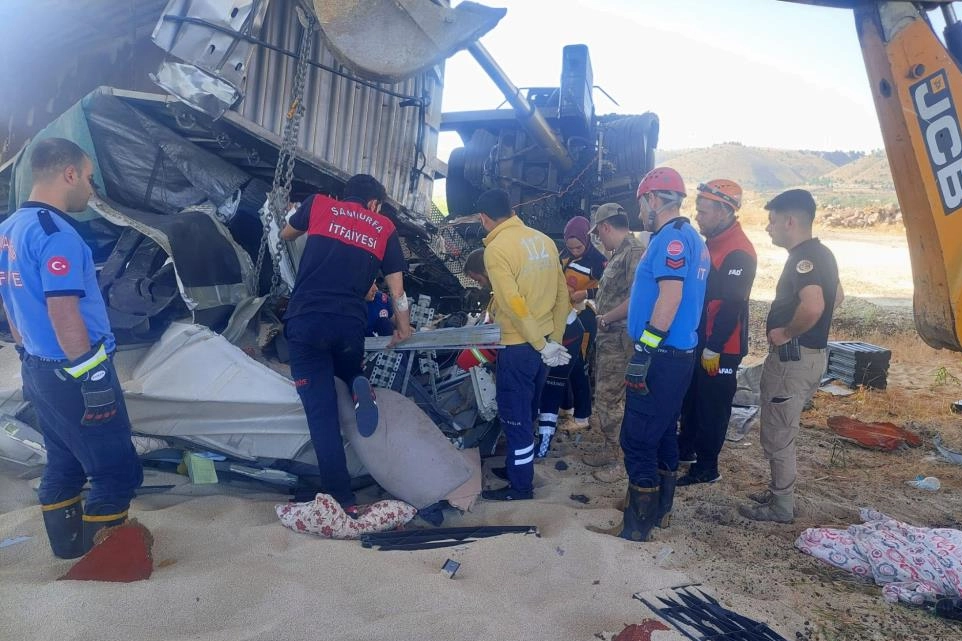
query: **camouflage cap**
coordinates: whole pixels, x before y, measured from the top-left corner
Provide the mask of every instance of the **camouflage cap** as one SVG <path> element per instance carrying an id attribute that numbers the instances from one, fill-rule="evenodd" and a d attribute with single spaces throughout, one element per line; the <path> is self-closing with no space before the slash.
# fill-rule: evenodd
<path id="1" fill-rule="evenodd" d="M 594 232 L 598 224 L 615 216 L 621 215 L 628 216 L 626 211 L 619 203 L 606 203 L 592 209 L 589 232 Z"/>

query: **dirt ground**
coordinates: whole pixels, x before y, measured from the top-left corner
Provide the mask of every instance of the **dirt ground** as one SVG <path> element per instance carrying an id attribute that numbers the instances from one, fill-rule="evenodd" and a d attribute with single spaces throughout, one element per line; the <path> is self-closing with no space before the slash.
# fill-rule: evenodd
<path id="1" fill-rule="evenodd" d="M 962 355 L 928 348 L 915 333 L 911 309 L 911 276 L 905 239 L 892 233 L 863 231 L 822 231 L 819 235 L 836 255 L 848 297 L 835 318 L 833 340 L 861 340 L 893 350 L 886 391 L 863 390 L 844 398 L 818 392 L 812 409 L 804 413 L 798 443 L 799 462 L 798 515 L 793 525 L 755 523 L 738 516 L 737 506 L 748 493 L 766 485 L 769 471 L 759 445 L 757 424 L 741 443 L 727 443 L 721 455 L 721 482 L 678 489 L 672 528 L 656 531 L 655 538 L 672 551 L 665 565 L 717 587 L 722 594 L 734 599 L 745 596 L 771 603 L 769 623 L 794 631 L 796 640 L 883 640 L 941 641 L 962 636 L 962 626 L 938 619 L 924 610 L 883 603 L 880 587 L 860 581 L 795 550 L 793 543 L 803 529 L 820 526 L 844 528 L 859 521 L 859 508 L 870 507 L 917 526 L 962 528 L 962 466 L 941 461 L 931 443 L 936 434 L 954 445 L 962 443 L 962 416 L 950 413 L 951 403 L 962 398 Z M 919 433 L 925 442 L 921 447 L 889 453 L 870 451 L 841 441 L 826 427 L 826 418 L 833 415 L 895 422 Z M 759 276 L 751 305 L 753 349 L 745 363 L 761 362 L 765 348 L 764 319 L 786 251 L 773 247 L 759 225 L 748 230 L 760 255 Z M 622 489 L 591 482 L 590 471 L 574 465 L 593 492 L 592 501 L 615 501 Z M 576 460 L 580 450 L 590 448 L 594 437 L 589 430 L 567 444 L 566 461 Z M 943 487 L 937 492 L 922 491 L 905 483 L 919 474 L 938 477 Z"/>

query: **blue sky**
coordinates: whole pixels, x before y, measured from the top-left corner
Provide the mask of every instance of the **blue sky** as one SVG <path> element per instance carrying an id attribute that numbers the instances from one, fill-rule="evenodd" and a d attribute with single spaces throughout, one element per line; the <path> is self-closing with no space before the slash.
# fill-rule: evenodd
<path id="1" fill-rule="evenodd" d="M 595 101 L 597 113 L 657 113 L 661 121 L 660 149 L 673 149 L 704 146 L 733 140 L 748 145 L 791 149 L 870 150 L 883 146 L 851 11 L 768 0 L 504 0 L 483 2 L 508 8 L 507 16 L 482 41 L 517 86 L 556 86 L 559 80 L 562 46 L 577 43 L 589 45 L 595 81 L 621 104 L 617 107 L 596 90 Z M 494 108 L 504 99 L 467 51 L 460 53 L 447 61 L 443 105 L 445 111 Z M 459 142 L 453 134 L 441 139 L 442 157 Z"/>

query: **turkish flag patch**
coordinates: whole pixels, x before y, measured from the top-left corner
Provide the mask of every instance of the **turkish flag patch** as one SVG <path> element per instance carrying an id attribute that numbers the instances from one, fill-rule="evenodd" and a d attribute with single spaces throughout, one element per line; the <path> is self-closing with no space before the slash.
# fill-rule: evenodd
<path id="1" fill-rule="evenodd" d="M 673 240 L 668 243 L 666 250 L 669 256 L 678 256 L 682 254 L 684 250 L 684 246 L 682 242 L 678 240 Z"/>
<path id="2" fill-rule="evenodd" d="M 69 273 L 70 269 L 69 261 L 64 256 L 53 256 L 47 262 L 47 268 L 50 273 L 56 276 L 63 276 Z"/>
<path id="3" fill-rule="evenodd" d="M 665 263 L 668 268 L 675 269 L 680 269 L 685 266 L 686 262 L 685 258 L 683 257 L 677 259 L 667 258 Z"/>

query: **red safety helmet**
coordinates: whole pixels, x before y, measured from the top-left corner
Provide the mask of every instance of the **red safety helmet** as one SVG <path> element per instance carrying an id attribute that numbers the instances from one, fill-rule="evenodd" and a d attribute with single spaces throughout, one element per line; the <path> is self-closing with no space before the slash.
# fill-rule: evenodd
<path id="1" fill-rule="evenodd" d="M 639 185 L 636 194 L 636 198 L 641 198 L 641 196 L 650 192 L 673 192 L 678 194 L 682 197 L 686 196 L 684 181 L 679 173 L 674 169 L 667 167 L 656 167 L 649 172 L 642 180 Z"/>
<path id="2" fill-rule="evenodd" d="M 733 181 L 726 179 L 716 179 L 698 185 L 697 189 L 699 198 L 703 198 L 726 204 L 733 208 L 736 212 L 741 207 L 742 199 L 742 190 L 740 186 Z"/>

